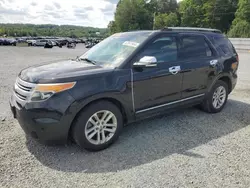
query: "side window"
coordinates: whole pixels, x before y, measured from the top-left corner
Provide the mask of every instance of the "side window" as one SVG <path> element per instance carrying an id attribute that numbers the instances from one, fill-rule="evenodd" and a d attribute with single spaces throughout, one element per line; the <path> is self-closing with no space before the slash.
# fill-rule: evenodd
<path id="1" fill-rule="evenodd" d="M 177 45 L 176 38 L 174 37 L 162 37 L 158 38 L 151 43 L 147 45 L 147 46 L 140 54 L 138 60 L 144 57 L 145 56 L 154 56 L 157 60 L 158 63 L 169 62 L 176 61 L 177 59 Z"/>
<path id="2" fill-rule="evenodd" d="M 180 59 L 192 58 L 203 57 L 210 57 L 212 56 L 212 52 L 204 37 L 202 36 L 186 36 L 182 37 L 182 44 L 180 52 Z"/>
<path id="3" fill-rule="evenodd" d="M 219 37 L 221 36 L 216 37 L 218 36 L 214 37 L 213 37 L 212 41 L 217 50 L 223 55 L 231 55 L 235 53 L 235 50 L 232 44 L 226 37 L 223 36 Z"/>

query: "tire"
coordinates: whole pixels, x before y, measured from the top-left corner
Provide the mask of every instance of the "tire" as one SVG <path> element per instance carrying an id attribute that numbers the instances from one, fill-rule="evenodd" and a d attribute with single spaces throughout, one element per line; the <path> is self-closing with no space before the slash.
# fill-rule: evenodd
<path id="1" fill-rule="evenodd" d="M 94 103 L 83 110 L 77 118 L 74 125 L 73 124 L 72 135 L 74 140 L 80 147 L 90 151 L 99 151 L 107 148 L 117 140 L 122 130 L 123 126 L 123 118 L 121 112 L 117 106 L 110 102 L 106 101 L 101 101 Z M 98 122 L 100 124 L 95 126 L 93 123 L 90 123 L 94 121 L 89 122 L 90 118 L 94 117 L 95 124 L 97 122 L 94 115 L 95 114 L 99 115 L 98 119 L 103 117 L 101 115 L 105 113 L 110 112 L 112 112 L 106 116 L 108 117 L 111 115 L 112 117 L 107 123 L 111 124 L 115 124 L 115 123 L 109 123 L 115 121 L 116 123 L 116 127 L 112 127 L 101 125 L 100 125 L 102 121 Z M 97 144 L 97 143 L 93 143 L 95 139 L 98 142 L 98 131 L 102 133 L 99 134 L 100 135 L 99 140 L 102 140 L 102 143 Z M 93 133 L 94 134 L 95 130 L 97 133 L 92 138 L 92 140 L 86 137 L 89 136 Z M 103 140 L 102 132 L 104 132 L 104 137 L 108 140 L 104 142 Z M 112 129 L 113 133 L 106 132 L 106 129 Z M 91 130 L 88 134 L 89 129 L 94 129 L 93 132 Z M 112 115 L 116 116 L 114 118 Z M 105 118 L 106 120 L 109 118 Z M 102 127 L 99 126 L 104 126 Z"/>
<path id="2" fill-rule="evenodd" d="M 228 86 L 224 81 L 218 80 L 214 85 L 211 90 L 207 95 L 205 99 L 201 105 L 202 110 L 209 113 L 217 113 L 221 111 L 223 109 L 227 102 L 228 96 Z M 220 88 L 224 88 L 225 92 L 225 98 L 223 97 L 224 98 L 223 102 L 220 102 L 220 105 L 217 106 L 217 109 L 213 103 L 213 98 L 215 94 L 216 91 L 220 90 Z M 221 94 L 220 94 L 221 96 L 223 95 Z M 221 97 L 220 99 L 222 99 Z"/>

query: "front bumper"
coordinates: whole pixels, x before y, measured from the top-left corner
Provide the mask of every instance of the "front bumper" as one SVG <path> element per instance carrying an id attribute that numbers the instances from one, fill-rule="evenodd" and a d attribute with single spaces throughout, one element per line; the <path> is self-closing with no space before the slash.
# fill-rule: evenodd
<path id="1" fill-rule="evenodd" d="M 65 111 L 63 114 L 61 110 L 51 109 L 51 105 L 55 104 L 55 108 L 58 107 L 62 107 L 62 105 L 56 103 L 55 99 L 51 99 L 51 101 L 45 101 L 46 104 L 42 103 L 37 103 L 29 104 L 22 106 L 16 101 L 16 97 L 13 93 L 10 100 L 10 105 L 13 115 L 18 121 L 20 125 L 26 134 L 31 136 L 40 142 L 46 144 L 62 144 L 66 143 L 68 138 L 68 134 L 73 117 L 69 114 L 67 114 L 67 108 L 64 104 Z M 60 101 L 65 103 L 65 100 Z M 68 101 L 69 104 L 73 101 Z"/>

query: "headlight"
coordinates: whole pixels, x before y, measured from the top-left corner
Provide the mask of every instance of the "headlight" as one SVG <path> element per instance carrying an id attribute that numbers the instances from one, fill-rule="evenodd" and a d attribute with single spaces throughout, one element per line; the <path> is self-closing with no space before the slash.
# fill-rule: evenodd
<path id="1" fill-rule="evenodd" d="M 56 93 L 57 93 L 73 88 L 76 83 L 77 82 L 69 82 L 71 83 L 67 83 L 49 84 L 38 84 L 35 88 L 30 98 L 30 101 L 41 101 L 49 99 L 50 97 Z"/>

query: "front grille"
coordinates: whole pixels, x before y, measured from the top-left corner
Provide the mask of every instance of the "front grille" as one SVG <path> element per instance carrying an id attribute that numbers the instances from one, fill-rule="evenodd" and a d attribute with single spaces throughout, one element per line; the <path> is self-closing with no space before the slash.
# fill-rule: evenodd
<path id="1" fill-rule="evenodd" d="M 27 92 L 31 91 L 32 87 L 28 87 L 23 85 L 21 85 L 21 83 L 16 82 L 17 86 L 25 91 L 29 91 Z"/>
<path id="2" fill-rule="evenodd" d="M 15 90 L 15 94 L 18 95 L 16 96 L 22 100 L 26 100 L 27 96 L 22 95 L 16 91 Z"/>
<path id="3" fill-rule="evenodd" d="M 31 83 L 27 82 L 24 81 L 19 78 L 18 77 L 15 84 L 14 91 L 15 95 L 19 102 L 20 103 L 22 104 L 23 102 L 27 100 L 27 99 L 31 94 L 32 90 L 35 88 L 36 84 Z"/>

